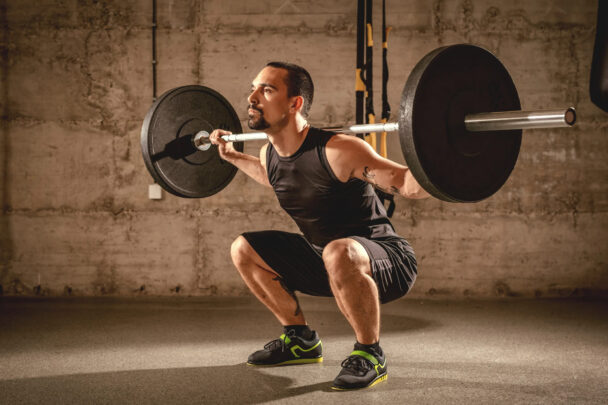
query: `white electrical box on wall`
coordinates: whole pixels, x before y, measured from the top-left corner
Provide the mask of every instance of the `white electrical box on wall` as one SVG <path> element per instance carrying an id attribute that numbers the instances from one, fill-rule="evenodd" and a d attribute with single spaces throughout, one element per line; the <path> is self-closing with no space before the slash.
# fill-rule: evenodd
<path id="1" fill-rule="evenodd" d="M 155 183 L 149 185 L 148 195 L 150 200 L 158 200 L 162 199 L 162 191 L 161 186 Z"/>

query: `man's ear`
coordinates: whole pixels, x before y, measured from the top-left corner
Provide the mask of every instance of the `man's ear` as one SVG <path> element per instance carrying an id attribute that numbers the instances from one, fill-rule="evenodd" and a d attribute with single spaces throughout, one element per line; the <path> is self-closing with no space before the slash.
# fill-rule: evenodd
<path id="1" fill-rule="evenodd" d="M 301 111 L 304 101 L 302 96 L 296 96 L 292 98 L 292 101 L 290 106 L 293 110 L 295 112 Z"/>

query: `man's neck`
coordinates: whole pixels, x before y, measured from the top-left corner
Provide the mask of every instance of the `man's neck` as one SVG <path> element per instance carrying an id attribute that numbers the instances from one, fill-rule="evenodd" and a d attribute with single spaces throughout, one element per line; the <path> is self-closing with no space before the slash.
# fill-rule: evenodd
<path id="1" fill-rule="evenodd" d="M 271 133 L 267 133 L 269 140 L 273 145 L 278 154 L 283 157 L 290 156 L 296 153 L 303 143 L 308 133 L 309 125 L 307 121 L 302 117 L 298 115 L 295 119 L 289 121 L 287 125 L 278 131 Z"/>

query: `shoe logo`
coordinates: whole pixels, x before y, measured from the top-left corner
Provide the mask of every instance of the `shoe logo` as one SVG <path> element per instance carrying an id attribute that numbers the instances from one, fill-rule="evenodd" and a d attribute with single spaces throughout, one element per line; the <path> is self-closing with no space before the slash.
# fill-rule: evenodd
<path id="1" fill-rule="evenodd" d="M 379 364 L 379 363 L 374 367 L 377 374 L 378 375 L 382 374 L 381 373 L 378 369 L 381 368 L 383 373 L 386 367 L 386 358 L 384 364 Z"/>
<path id="2" fill-rule="evenodd" d="M 295 350 L 300 350 L 301 353 L 304 353 L 312 351 L 320 345 L 321 345 L 321 341 L 319 339 L 319 342 L 310 348 L 308 349 L 304 349 L 297 345 L 292 346 L 290 349 L 292 353 L 296 358 L 300 358 L 301 356 L 295 352 L 297 351 Z"/>

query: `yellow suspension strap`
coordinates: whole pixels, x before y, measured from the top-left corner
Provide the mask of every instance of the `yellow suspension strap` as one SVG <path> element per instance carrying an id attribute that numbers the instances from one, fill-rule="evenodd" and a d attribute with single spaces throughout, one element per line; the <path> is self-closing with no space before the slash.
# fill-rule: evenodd
<path id="1" fill-rule="evenodd" d="M 376 133 L 374 132 L 370 132 L 372 133 L 366 134 L 365 139 L 372 147 L 375 150 L 377 150 L 377 142 Z M 367 117 L 367 122 L 371 124 L 375 124 L 375 116 L 373 113 L 369 113 Z"/>
<path id="2" fill-rule="evenodd" d="M 388 101 L 387 87 L 389 75 L 387 59 L 388 45 L 388 35 L 392 27 L 386 27 L 386 15 L 385 0 L 382 1 L 382 39 L 383 43 L 382 56 L 382 110 L 381 119 L 383 123 L 386 123 L 390 117 L 391 110 Z M 389 218 L 393 215 L 395 208 L 394 196 L 388 193 L 380 192 L 378 195 L 383 205 L 387 200 L 389 203 L 387 210 L 387 214 Z M 382 157 L 387 158 L 387 148 L 386 139 L 387 133 L 383 131 L 380 138 L 380 153 Z"/>
<path id="3" fill-rule="evenodd" d="M 382 23 L 383 27 L 383 56 L 382 91 L 382 122 L 385 123 L 389 121 L 391 109 L 388 101 L 387 88 L 388 78 L 389 76 L 387 60 L 388 42 L 387 44 L 389 32 L 393 27 L 386 27 L 385 20 L 385 3 L 383 0 L 383 18 Z M 386 158 L 388 157 L 387 150 L 387 145 L 386 141 L 387 137 L 387 132 L 382 132 L 380 139 L 380 155 Z"/>
<path id="4" fill-rule="evenodd" d="M 367 26 L 365 69 L 366 101 L 365 105 L 366 109 L 366 123 L 375 123 L 375 114 L 373 104 L 373 51 L 372 18 L 372 10 L 373 0 L 367 0 L 366 5 L 366 28 Z M 369 133 L 364 136 L 364 138 L 376 151 L 376 133 Z"/>

